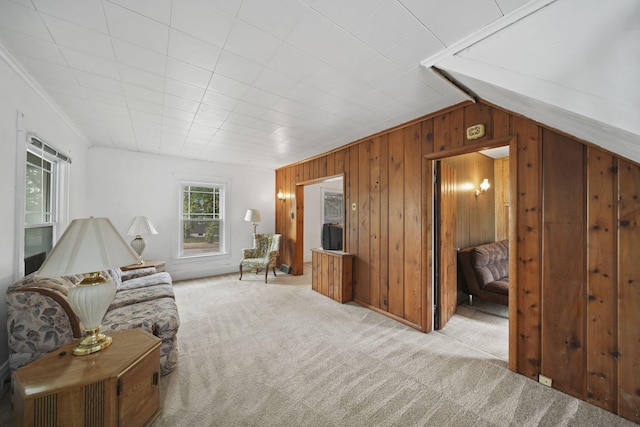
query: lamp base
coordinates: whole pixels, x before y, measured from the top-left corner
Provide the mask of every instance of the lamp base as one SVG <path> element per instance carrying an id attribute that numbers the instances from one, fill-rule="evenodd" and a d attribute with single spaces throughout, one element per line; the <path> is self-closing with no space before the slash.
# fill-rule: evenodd
<path id="1" fill-rule="evenodd" d="M 104 349 L 108 347 L 112 344 L 112 337 L 99 333 L 98 334 L 99 327 L 98 329 L 87 331 L 87 336 L 79 343 L 73 348 L 73 355 L 88 355 L 99 351 Z"/>

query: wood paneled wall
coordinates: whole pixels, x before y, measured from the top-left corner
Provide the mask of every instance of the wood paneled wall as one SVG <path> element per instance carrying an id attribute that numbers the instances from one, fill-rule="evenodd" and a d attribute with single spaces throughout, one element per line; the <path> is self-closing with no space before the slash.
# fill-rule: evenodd
<path id="1" fill-rule="evenodd" d="M 552 378 L 554 387 L 639 423 L 640 409 L 640 263 L 635 259 L 640 251 L 640 168 L 637 164 L 548 129 L 532 121 L 481 103 L 461 105 L 351 144 L 333 152 L 276 170 L 276 185 L 289 197 L 283 202 L 277 201 L 276 231 L 284 235 L 280 261 L 294 267 L 294 274 L 302 271 L 301 227 L 303 216 L 302 183 L 337 175 L 345 175 L 346 250 L 354 255 L 354 298 L 357 302 L 426 332 L 431 330 L 432 208 L 431 158 L 448 157 L 510 141 L 511 218 L 510 223 L 511 244 L 510 337 L 509 368 L 537 381 L 540 373 Z M 466 127 L 484 123 L 487 135 L 471 142 L 465 139 Z"/>

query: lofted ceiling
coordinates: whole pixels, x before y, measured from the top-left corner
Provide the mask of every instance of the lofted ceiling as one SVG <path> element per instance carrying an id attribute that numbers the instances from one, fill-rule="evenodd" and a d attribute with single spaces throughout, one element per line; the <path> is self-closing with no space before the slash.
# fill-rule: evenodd
<path id="1" fill-rule="evenodd" d="M 272 169 L 310 157 L 470 98 L 429 67 L 441 64 L 467 86 L 499 104 L 504 100 L 493 88 L 495 81 L 449 61 L 474 55 L 475 44 L 496 43 L 490 36 L 516 27 L 558 3 L 576 3 L 571 0 L 268 0 L 0 0 L 0 57 L 17 71 L 87 139 L 88 145 L 254 166 Z M 491 52 L 501 52 L 509 59 L 511 51 L 499 45 Z M 510 87 L 523 97 L 531 95 Z M 519 35 L 531 38 L 531 30 Z M 506 59 L 497 55 L 496 64 Z"/>

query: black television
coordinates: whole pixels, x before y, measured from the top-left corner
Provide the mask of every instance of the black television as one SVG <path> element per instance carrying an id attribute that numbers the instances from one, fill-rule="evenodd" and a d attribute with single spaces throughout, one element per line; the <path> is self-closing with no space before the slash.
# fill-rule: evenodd
<path id="1" fill-rule="evenodd" d="M 342 225 L 337 224 L 325 223 L 322 227 L 322 234 L 321 238 L 322 244 L 322 248 L 325 250 L 343 250 L 343 229 Z"/>

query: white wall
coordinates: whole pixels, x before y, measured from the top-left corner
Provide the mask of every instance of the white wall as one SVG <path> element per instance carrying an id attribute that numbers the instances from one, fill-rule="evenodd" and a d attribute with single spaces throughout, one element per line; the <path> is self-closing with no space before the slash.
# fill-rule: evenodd
<path id="1" fill-rule="evenodd" d="M 0 197 L 3 201 L 0 205 L 0 279 L 0 378 L 4 378 L 5 371 L 8 367 L 8 357 L 5 296 L 7 287 L 20 277 L 16 268 L 22 261 L 16 247 L 16 237 L 23 232 L 17 227 L 16 204 L 17 192 L 24 191 L 23 187 L 17 183 L 18 174 L 24 171 L 23 160 L 25 155 L 26 134 L 30 132 L 37 134 L 50 144 L 71 156 L 73 161 L 70 167 L 69 214 L 71 218 L 85 215 L 86 183 L 86 172 L 87 140 L 77 132 L 23 80 L 15 69 L 12 60 L 0 49 L 0 143 L 2 147 L 2 156 L 0 156 Z M 18 122 L 18 112 L 21 117 Z"/>
<path id="2" fill-rule="evenodd" d="M 343 179 L 342 179 L 326 181 L 318 184 L 306 185 L 304 189 L 304 254 L 303 258 L 304 262 L 311 262 L 312 258 L 312 254 L 311 249 L 321 247 L 321 227 L 323 222 L 322 215 L 322 189 L 343 193 Z"/>
<path id="3" fill-rule="evenodd" d="M 160 234 L 144 237 L 147 243 L 142 257 L 147 260 L 158 259 L 167 260 L 167 269 L 175 280 L 180 280 L 237 271 L 243 248 L 251 247 L 253 226 L 243 220 L 248 207 L 261 210 L 262 219 L 258 226 L 257 232 L 275 233 L 275 171 L 156 155 L 136 153 L 93 146 L 89 151 L 89 161 L 93 168 L 89 178 L 91 215 L 108 217 L 123 234 L 133 216 L 146 215 Z M 225 256 L 188 259 L 177 259 L 179 239 L 179 214 L 181 207 L 179 184 L 180 179 L 209 182 L 227 181 L 227 215 L 230 222 L 229 255 Z M 123 236 L 128 242 L 132 238 Z"/>

